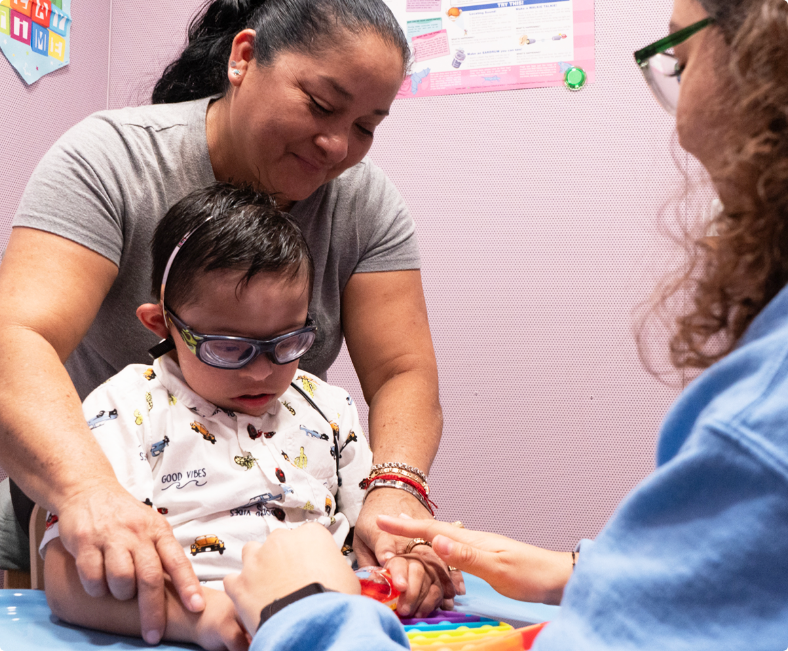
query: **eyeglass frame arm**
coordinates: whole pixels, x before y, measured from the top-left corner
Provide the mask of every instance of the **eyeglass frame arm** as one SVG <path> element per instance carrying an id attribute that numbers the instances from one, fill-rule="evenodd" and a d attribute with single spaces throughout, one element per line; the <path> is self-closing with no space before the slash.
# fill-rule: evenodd
<path id="1" fill-rule="evenodd" d="M 650 58 L 655 55 L 663 52 L 681 43 L 714 22 L 713 18 L 707 17 L 667 36 L 635 52 L 634 57 L 637 63 L 641 67 L 646 67 Z"/>

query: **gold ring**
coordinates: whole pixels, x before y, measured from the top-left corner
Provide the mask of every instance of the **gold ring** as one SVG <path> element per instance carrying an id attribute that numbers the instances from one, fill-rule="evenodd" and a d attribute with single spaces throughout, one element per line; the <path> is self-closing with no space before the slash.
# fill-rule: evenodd
<path id="1" fill-rule="evenodd" d="M 456 521 L 452 523 L 452 527 L 453 526 L 463 529 L 465 528 L 462 522 L 460 521 Z"/>
<path id="2" fill-rule="evenodd" d="M 408 544 L 405 550 L 406 554 L 410 553 L 416 546 L 421 545 L 426 545 L 432 547 L 432 543 L 422 538 L 413 538 Z"/>
<path id="3" fill-rule="evenodd" d="M 452 572 L 458 571 L 456 567 L 451 566 L 447 566 L 449 571 Z"/>

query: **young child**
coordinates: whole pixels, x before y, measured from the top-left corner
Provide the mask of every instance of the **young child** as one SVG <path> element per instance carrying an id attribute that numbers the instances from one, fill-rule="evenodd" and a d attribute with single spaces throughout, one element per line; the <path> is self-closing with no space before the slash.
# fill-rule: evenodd
<path id="1" fill-rule="evenodd" d="M 136 312 L 143 325 L 164 340 L 152 350 L 153 365 L 130 365 L 88 395 L 83 406 L 85 417 L 122 483 L 136 498 L 165 515 L 204 586 L 207 609 L 198 615 L 185 610 L 176 597 L 167 599 L 166 639 L 198 643 L 208 649 L 245 648 L 245 636 L 235 618 L 233 607 L 221 588 L 221 578 L 242 568 L 241 551 L 246 541 L 261 541 L 276 528 L 293 528 L 310 521 L 325 525 L 341 548 L 358 515 L 365 494 L 358 484 L 369 475 L 373 456 L 362 433 L 355 405 L 348 393 L 298 369 L 298 360 L 313 344 L 317 332 L 308 315 L 313 269 L 310 254 L 298 227 L 266 195 L 221 183 L 191 194 L 172 207 L 156 229 L 152 246 L 154 294 L 159 302 L 141 305 Z M 57 518 L 52 515 L 44 539 L 46 593 L 54 612 L 66 621 L 119 633 L 139 635 L 137 602 L 90 597 L 82 590 L 73 559 L 59 542 Z"/>

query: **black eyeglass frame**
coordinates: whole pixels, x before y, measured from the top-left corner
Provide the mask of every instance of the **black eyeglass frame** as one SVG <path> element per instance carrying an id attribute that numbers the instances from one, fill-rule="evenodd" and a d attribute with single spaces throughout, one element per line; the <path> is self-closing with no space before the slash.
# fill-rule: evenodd
<path id="1" fill-rule="evenodd" d="M 275 355 L 276 347 L 286 339 L 308 333 L 317 333 L 317 327 L 312 319 L 308 316 L 304 327 L 288 333 L 283 334 L 268 340 L 261 340 L 236 336 L 203 334 L 196 331 L 179 318 L 175 312 L 166 305 L 162 304 L 165 319 L 169 320 L 179 331 L 184 342 L 192 353 L 202 362 L 210 366 L 227 370 L 236 370 L 242 368 L 250 363 L 260 355 L 265 354 L 272 363 L 279 365 L 289 364 L 303 356 L 310 349 L 314 342 L 314 337 L 310 344 L 299 356 L 287 361 L 278 361 Z M 240 365 L 219 365 L 205 359 L 200 353 L 201 346 L 211 341 L 228 341 L 248 344 L 253 347 L 254 353 Z M 164 340 L 149 350 L 149 354 L 155 359 L 176 348 L 172 337 Z"/>

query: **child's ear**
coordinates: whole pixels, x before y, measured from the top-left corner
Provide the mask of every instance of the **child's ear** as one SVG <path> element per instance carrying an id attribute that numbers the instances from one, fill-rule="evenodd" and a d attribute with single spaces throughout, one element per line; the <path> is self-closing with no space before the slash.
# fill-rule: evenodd
<path id="1" fill-rule="evenodd" d="M 146 328 L 162 339 L 168 338 L 170 335 L 169 330 L 165 322 L 161 305 L 157 304 L 148 303 L 142 305 L 137 308 L 136 313 L 137 317 Z"/>

